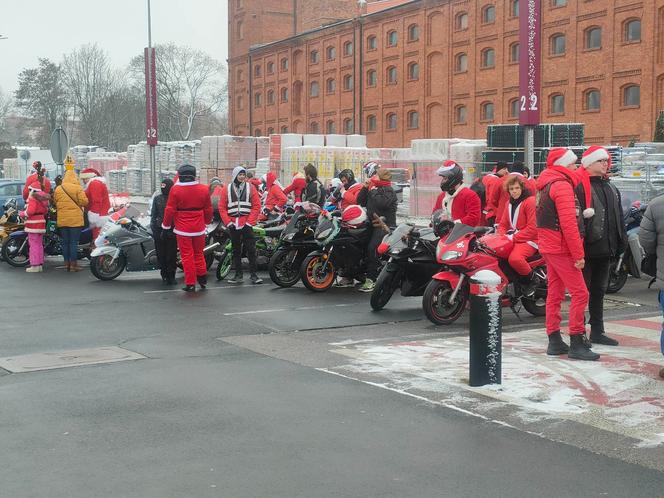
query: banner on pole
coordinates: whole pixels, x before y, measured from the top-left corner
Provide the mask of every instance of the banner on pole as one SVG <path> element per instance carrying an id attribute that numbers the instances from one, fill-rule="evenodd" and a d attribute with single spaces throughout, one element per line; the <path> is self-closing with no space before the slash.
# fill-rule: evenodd
<path id="1" fill-rule="evenodd" d="M 519 55 L 519 121 L 522 126 L 534 126 L 540 124 L 540 116 L 541 100 L 540 96 L 541 78 L 541 0 L 527 0 L 521 4 L 520 20 Z"/>
<path id="2" fill-rule="evenodd" d="M 158 141 L 157 98 L 156 67 L 155 48 L 145 48 L 144 52 L 145 66 L 146 98 L 146 137 L 148 145 L 153 146 L 157 145 Z"/>

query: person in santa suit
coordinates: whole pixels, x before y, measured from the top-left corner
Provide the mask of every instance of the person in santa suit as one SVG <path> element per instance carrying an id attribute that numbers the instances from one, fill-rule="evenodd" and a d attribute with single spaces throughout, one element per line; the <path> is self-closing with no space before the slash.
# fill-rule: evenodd
<path id="1" fill-rule="evenodd" d="M 287 198 L 278 180 L 275 172 L 271 171 L 266 174 L 266 189 L 267 193 L 265 202 L 264 211 L 261 217 L 261 221 L 267 220 L 270 214 L 282 212 L 287 202 Z"/>
<path id="2" fill-rule="evenodd" d="M 43 192 L 43 177 L 42 182 L 36 181 L 29 188 L 29 194 L 25 211 L 19 214 L 26 219 L 25 224 L 25 231 L 28 235 L 30 267 L 26 268 L 26 272 L 30 273 L 43 271 L 44 256 L 43 237 L 46 231 L 46 218 L 49 207 L 50 195 Z"/>
<path id="3" fill-rule="evenodd" d="M 199 183 L 196 179 L 196 170 L 194 166 L 188 165 L 178 167 L 178 180 L 170 190 L 162 224 L 162 237 L 167 238 L 172 237 L 171 230 L 176 236 L 185 276 L 184 292 L 195 292 L 197 281 L 203 291 L 207 285 L 207 267 L 204 255 L 206 227 L 212 221 L 213 212 L 209 190 L 207 186 Z"/>
<path id="4" fill-rule="evenodd" d="M 535 196 L 526 188 L 524 179 L 518 176 L 511 176 L 504 185 L 509 192 L 510 198 L 507 207 L 498 227 L 498 233 L 505 235 L 513 241 L 514 245 L 508 260 L 509 264 L 521 277 L 522 292 L 526 296 L 532 296 L 535 289 L 531 284 L 532 280 L 531 269 L 527 260 L 537 252 L 537 231 L 535 201 Z"/>
<path id="5" fill-rule="evenodd" d="M 247 181 L 245 168 L 238 166 L 233 170 L 232 180 L 223 191 L 218 206 L 222 221 L 229 229 L 233 251 L 233 262 L 235 269 L 235 276 L 227 281 L 231 283 L 242 283 L 243 279 L 242 264 L 242 256 L 243 248 L 246 249 L 250 267 L 250 277 L 253 284 L 263 284 L 262 279 L 257 276 L 257 262 L 254 233 L 252 227 L 256 224 L 260 213 L 261 203 L 259 194 L 255 187 Z"/>
<path id="6" fill-rule="evenodd" d="M 92 239 L 94 243 L 106 221 L 110 206 L 109 194 L 105 178 L 96 170 L 92 168 L 86 168 L 81 172 L 80 177 L 84 181 L 86 195 L 89 201 L 87 208 L 88 219 L 90 227 L 92 230 Z"/>
<path id="7" fill-rule="evenodd" d="M 432 212 L 442 209 L 446 217 L 452 221 L 475 227 L 480 223 L 481 217 L 481 201 L 478 195 L 469 188 L 463 185 L 463 169 L 455 162 L 447 159 L 437 171 L 438 176 L 442 177 L 440 187 L 443 192 L 437 199 Z"/>
<path id="8" fill-rule="evenodd" d="M 290 185 L 287 186 L 284 190 L 284 194 L 287 196 L 292 192 L 294 196 L 294 202 L 301 202 L 302 193 L 305 189 L 307 185 L 307 181 L 305 175 L 300 172 L 293 174 L 293 179 Z"/>
<path id="9" fill-rule="evenodd" d="M 43 183 L 43 188 L 41 189 L 43 193 L 48 194 L 51 192 L 51 183 L 49 179 L 45 176 L 46 170 L 42 167 L 42 163 L 39 161 L 34 161 L 32 166 L 35 171 L 34 173 L 30 174 L 26 180 L 22 193 L 23 200 L 27 202 L 30 191 L 30 187 L 36 182 Z"/>
<path id="10" fill-rule="evenodd" d="M 502 178 L 508 174 L 508 164 L 502 161 L 498 161 L 493 171 L 485 175 L 482 179 L 485 191 L 485 198 L 484 215 L 486 220 L 487 226 L 493 226 L 496 222 L 501 220 L 496 220 L 495 213 L 496 206 L 493 206 L 491 200 L 495 187 L 502 187 Z"/>
<path id="11" fill-rule="evenodd" d="M 495 222 L 498 223 L 502 220 L 504 213 L 509 202 L 510 196 L 505 186 L 506 183 L 509 178 L 514 176 L 518 176 L 524 180 L 526 188 L 532 193 L 536 193 L 537 187 L 535 181 L 526 177 L 523 163 L 518 161 L 513 163 L 512 167 L 509 170 L 509 174 L 505 175 L 495 186 L 492 190 L 490 202 L 488 201 L 489 208 L 495 216 Z"/>
<path id="12" fill-rule="evenodd" d="M 362 205 L 366 206 L 366 197 L 363 205 L 358 200 L 360 194 L 364 187 L 364 184 L 358 183 L 352 170 L 348 169 L 343 169 L 338 175 L 341 184 L 331 196 L 337 201 L 337 206 L 342 210 L 351 205 Z"/>

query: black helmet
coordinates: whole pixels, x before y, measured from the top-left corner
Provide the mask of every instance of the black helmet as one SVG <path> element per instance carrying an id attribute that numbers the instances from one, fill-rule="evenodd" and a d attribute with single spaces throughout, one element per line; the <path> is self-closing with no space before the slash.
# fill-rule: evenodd
<path id="1" fill-rule="evenodd" d="M 434 212 L 431 217 L 431 225 L 433 229 L 435 235 L 440 238 L 448 233 L 454 227 L 454 222 L 448 219 L 445 215 L 443 210 L 439 209 Z"/>
<path id="2" fill-rule="evenodd" d="M 452 194 L 455 192 L 455 187 L 463 182 L 463 170 L 456 162 L 449 160 L 444 162 L 442 166 L 437 170 L 437 174 L 442 177 L 440 187 L 442 191 Z"/>
<path id="3" fill-rule="evenodd" d="M 191 182 L 195 181 L 196 175 L 196 168 L 193 166 L 188 164 L 184 164 L 177 169 L 179 181 L 184 182 Z"/>
<path id="4" fill-rule="evenodd" d="M 348 179 L 348 182 L 352 184 L 355 180 L 354 174 L 352 170 L 350 169 L 344 169 L 339 173 L 338 177 L 340 180 L 343 176 L 344 177 Z"/>

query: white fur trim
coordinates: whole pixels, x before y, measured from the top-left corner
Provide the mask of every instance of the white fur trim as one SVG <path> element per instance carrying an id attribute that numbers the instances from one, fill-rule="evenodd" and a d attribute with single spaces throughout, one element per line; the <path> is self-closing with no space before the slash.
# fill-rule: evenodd
<path id="1" fill-rule="evenodd" d="M 189 186 L 199 185 L 199 183 L 198 181 L 182 183 L 179 181 L 174 184 L 174 186 L 190 187 Z"/>
<path id="2" fill-rule="evenodd" d="M 440 174 L 451 170 L 456 166 L 458 166 L 455 164 L 454 164 L 447 166 L 443 166 L 439 167 L 436 173 L 439 177 L 440 176 L 442 175 Z"/>
<path id="3" fill-rule="evenodd" d="M 106 217 L 94 212 L 90 211 L 88 213 L 88 218 L 90 226 L 94 228 L 102 228 L 106 223 L 108 219 L 107 215 Z"/>
<path id="4" fill-rule="evenodd" d="M 169 230 L 173 227 L 169 226 L 165 226 L 162 222 L 161 228 L 165 230 Z"/>
<path id="5" fill-rule="evenodd" d="M 200 232 L 187 232 L 181 231 L 177 229 L 173 229 L 174 233 L 178 235 L 192 237 L 204 235 L 206 234 L 206 231 L 204 230 Z"/>
<path id="6" fill-rule="evenodd" d="M 554 166 L 561 166 L 566 167 L 571 164 L 575 163 L 579 159 L 574 152 L 568 149 L 565 154 L 559 158 L 554 162 Z"/>
<path id="7" fill-rule="evenodd" d="M 587 167 L 597 161 L 604 159 L 609 159 L 609 154 L 604 148 L 600 148 L 587 155 L 583 156 L 581 161 L 583 166 Z"/>
<path id="8" fill-rule="evenodd" d="M 595 213 L 595 210 L 592 208 L 588 208 L 583 211 L 583 217 L 587 219 L 593 217 Z"/>

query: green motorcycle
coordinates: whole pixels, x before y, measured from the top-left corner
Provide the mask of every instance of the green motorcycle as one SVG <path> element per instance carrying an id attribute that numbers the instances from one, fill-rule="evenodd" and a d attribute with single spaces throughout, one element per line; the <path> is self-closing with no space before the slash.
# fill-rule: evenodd
<path id="1" fill-rule="evenodd" d="M 279 246 L 280 236 L 285 226 L 254 226 L 252 228 L 256 244 L 256 249 L 257 261 L 259 268 L 267 266 L 274 253 Z M 227 244 L 220 251 L 217 256 L 219 262 L 216 271 L 216 277 L 219 282 L 225 279 L 231 270 L 233 259 L 232 243 L 229 234 Z M 244 249 L 242 256 L 246 256 Z M 226 227 L 222 228 L 228 232 Z"/>

